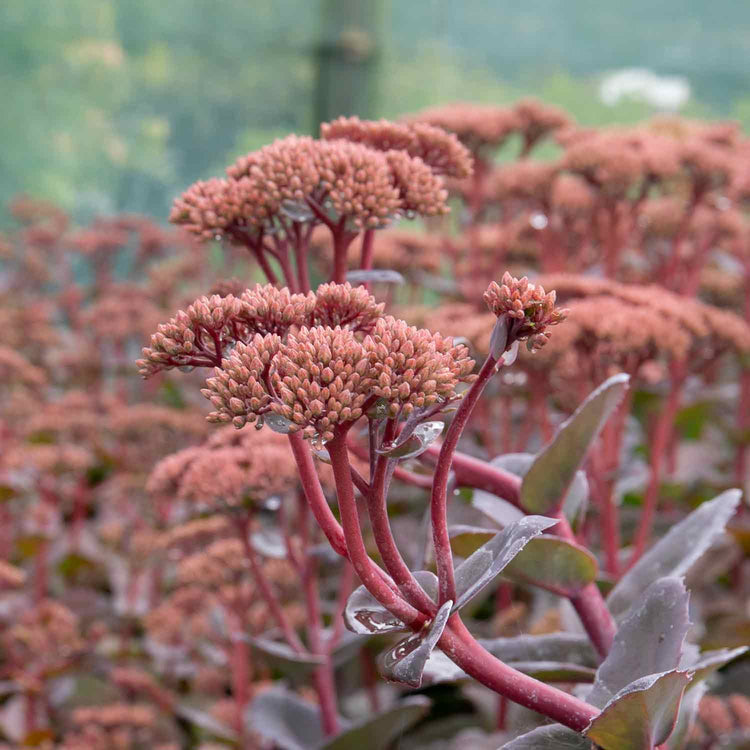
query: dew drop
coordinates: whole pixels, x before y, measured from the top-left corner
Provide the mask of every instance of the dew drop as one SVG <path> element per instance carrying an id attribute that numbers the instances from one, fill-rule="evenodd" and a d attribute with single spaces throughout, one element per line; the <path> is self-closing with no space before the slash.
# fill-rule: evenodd
<path id="1" fill-rule="evenodd" d="M 546 215 L 537 212 L 533 214 L 530 218 L 529 222 L 532 227 L 537 230 L 541 230 L 545 228 L 548 224 L 548 219 Z"/>

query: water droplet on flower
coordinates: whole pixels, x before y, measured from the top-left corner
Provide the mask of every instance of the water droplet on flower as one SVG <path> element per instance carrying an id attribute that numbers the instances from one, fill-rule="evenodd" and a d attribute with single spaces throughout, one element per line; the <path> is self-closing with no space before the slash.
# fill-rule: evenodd
<path id="1" fill-rule="evenodd" d="M 305 203 L 288 200 L 284 200 L 281 204 L 280 208 L 281 212 L 293 221 L 298 222 L 305 222 L 310 221 L 314 218 L 314 214 L 310 207 Z"/>
<path id="2" fill-rule="evenodd" d="M 262 504 L 262 508 L 268 511 L 275 512 L 279 510 L 282 502 L 281 497 L 277 496 L 271 496 L 265 500 Z"/>
<path id="3" fill-rule="evenodd" d="M 537 230 L 541 230 L 545 228 L 548 224 L 548 220 L 547 216 L 541 213 L 534 213 L 530 218 L 529 222 L 532 227 Z"/>

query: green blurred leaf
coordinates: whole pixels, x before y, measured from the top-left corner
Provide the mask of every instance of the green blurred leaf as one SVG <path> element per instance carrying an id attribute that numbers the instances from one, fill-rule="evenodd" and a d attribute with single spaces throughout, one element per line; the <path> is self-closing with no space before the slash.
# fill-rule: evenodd
<path id="1" fill-rule="evenodd" d="M 704 428 L 714 417 L 714 412 L 713 405 L 709 402 L 699 402 L 683 407 L 677 414 L 675 418 L 675 427 L 683 439 L 688 440 L 698 440 L 702 436 Z"/>
<path id="2" fill-rule="evenodd" d="M 33 558 L 38 553 L 42 546 L 46 541 L 46 537 L 32 534 L 16 538 L 15 543 L 18 555 L 23 559 Z"/>
<path id="3" fill-rule="evenodd" d="M 4 484 L 0 484 L 0 502 L 6 502 L 17 497 L 19 494 L 17 490 L 11 486 Z"/>
<path id="4" fill-rule="evenodd" d="M 562 596 L 569 596 L 574 594 L 587 584 L 595 581 L 598 570 L 597 561 L 593 554 L 580 545 L 553 536 L 541 536 L 531 540 L 524 548 L 506 567 L 502 574 L 506 578 L 518 582 L 534 585 Z"/>

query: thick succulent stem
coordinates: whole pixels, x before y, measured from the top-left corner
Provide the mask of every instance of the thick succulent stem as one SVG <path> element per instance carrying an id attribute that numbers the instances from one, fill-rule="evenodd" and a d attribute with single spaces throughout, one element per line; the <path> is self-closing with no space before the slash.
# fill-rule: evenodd
<path id="1" fill-rule="evenodd" d="M 482 392 L 496 370 L 497 360 L 489 356 L 481 369 L 477 379 L 463 398 L 441 446 L 433 479 L 431 502 L 431 515 L 433 538 L 439 585 L 439 606 L 449 600 L 455 600 L 456 596 L 452 553 L 447 520 L 447 490 L 453 457 L 459 440 Z"/>
<path id="2" fill-rule="evenodd" d="M 528 676 L 504 664 L 482 647 L 465 628 L 458 615 L 454 615 L 437 645 L 462 669 L 481 683 L 513 701 L 537 711 L 577 731 L 582 731 L 598 713 L 597 709 L 562 691 Z M 351 477 L 345 435 L 340 434 L 327 444 L 335 477 L 343 526 L 351 561 L 367 590 L 387 609 L 416 633 L 425 626 L 425 618 L 387 586 L 381 577 L 374 570 L 363 540 Z"/>
<path id="3" fill-rule="evenodd" d="M 455 451 L 452 464 L 456 477 L 457 484 L 484 490 L 503 498 L 520 508 L 520 495 L 521 479 L 517 476 L 480 460 Z M 595 584 L 591 584 L 570 599 L 592 642 L 601 654 L 605 655 L 610 648 L 616 627 L 602 596 Z M 571 541 L 576 541 L 567 519 L 559 514 L 559 523 L 548 531 Z M 439 449 L 432 445 L 424 455 L 434 459 Z"/>

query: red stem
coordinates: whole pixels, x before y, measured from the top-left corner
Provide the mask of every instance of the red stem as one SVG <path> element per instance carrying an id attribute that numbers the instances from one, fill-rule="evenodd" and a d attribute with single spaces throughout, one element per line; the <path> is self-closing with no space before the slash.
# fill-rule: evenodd
<path id="1" fill-rule="evenodd" d="M 259 562 L 257 554 L 249 540 L 247 522 L 243 521 L 239 525 L 240 532 L 246 557 L 248 561 L 253 579 L 257 586 L 272 615 L 280 628 L 289 646 L 298 653 L 305 653 L 305 649 L 299 637 L 292 627 L 278 599 Z"/>
<path id="2" fill-rule="evenodd" d="M 349 559 L 363 584 L 384 607 L 408 626 L 417 630 L 425 624 L 426 618 L 388 585 L 368 555 L 359 523 L 359 515 L 356 503 L 347 450 L 345 433 L 339 433 L 327 445 L 335 480 L 339 506 Z"/>
<path id="3" fill-rule="evenodd" d="M 342 219 L 333 231 L 334 243 L 334 266 L 331 281 L 340 284 L 345 282 L 348 268 L 348 249 L 355 235 L 346 231 L 344 224 L 345 218 Z"/>
<path id="4" fill-rule="evenodd" d="M 230 667 L 233 693 L 235 698 L 237 731 L 240 735 L 240 742 L 241 746 L 245 739 L 244 723 L 244 714 L 250 698 L 250 685 L 252 680 L 250 655 L 250 651 L 240 619 L 235 613 L 231 613 L 231 621 L 232 627 L 231 640 Z"/>
<path id="5" fill-rule="evenodd" d="M 520 508 L 520 494 L 521 480 L 518 476 L 456 451 L 453 457 L 452 467 L 459 485 L 482 489 L 498 496 Z M 616 627 L 598 588 L 592 583 L 571 600 L 592 642 L 603 656 L 609 650 Z M 557 516 L 561 521 L 548 531 L 571 541 L 576 541 L 567 519 L 561 516 Z M 432 445 L 424 455 L 433 458 L 437 448 Z"/>
<path id="6" fill-rule="evenodd" d="M 450 537 L 447 521 L 447 489 L 453 457 L 459 440 L 465 428 L 469 418 L 483 390 L 495 372 L 497 360 L 489 356 L 483 365 L 476 380 L 464 396 L 442 443 L 433 479 L 431 502 L 431 517 L 434 547 L 439 585 L 439 598 L 438 605 L 442 606 L 447 600 L 456 600 L 456 594 Z"/>
<path id="7" fill-rule="evenodd" d="M 374 475 L 370 491 L 366 496 L 368 512 L 376 544 L 386 570 L 410 604 L 423 613 L 433 616 L 436 611 L 435 603 L 429 598 L 412 574 L 402 557 L 394 540 L 388 515 L 386 498 L 389 461 L 387 456 L 381 455 L 377 457 Z M 387 442 L 393 438 L 395 431 L 395 421 L 389 419 L 383 439 Z"/>
<path id="8" fill-rule="evenodd" d="M 649 481 L 644 496 L 643 506 L 640 521 L 633 542 L 633 551 L 627 567 L 630 568 L 642 555 L 646 548 L 652 532 L 656 508 L 658 501 L 662 470 L 665 453 L 669 446 L 676 415 L 680 405 L 685 376 L 685 364 L 675 364 L 672 384 L 666 403 L 659 414 L 654 428 L 650 454 L 650 472 Z"/>
<path id="9" fill-rule="evenodd" d="M 501 662 L 480 645 L 466 629 L 458 615 L 453 615 L 438 644 L 445 654 L 467 673 L 486 686 L 522 705 L 537 711 L 577 731 L 583 731 L 598 713 L 597 709 L 562 691 L 519 672 Z M 425 625 L 425 618 L 388 587 L 368 556 L 360 528 L 344 433 L 339 432 L 327 445 L 336 483 L 343 526 L 351 561 L 367 590 L 387 609 L 415 632 L 419 632 Z"/>
<path id="10" fill-rule="evenodd" d="M 322 637 L 322 625 L 316 569 L 316 561 L 314 557 L 309 555 L 305 574 L 303 580 L 308 621 L 307 626 L 308 640 L 312 653 L 321 656 L 325 661 L 314 671 L 313 680 L 318 697 L 324 731 L 327 736 L 336 734 L 339 729 L 337 710 L 336 691 L 335 680 L 331 656 Z"/>
<path id="11" fill-rule="evenodd" d="M 316 521 L 336 553 L 348 559 L 348 552 L 343 530 L 331 510 L 323 492 L 310 449 L 300 433 L 296 432 L 288 435 L 288 439 L 297 465 L 306 499 Z"/>
<path id="12" fill-rule="evenodd" d="M 592 582 L 583 587 L 580 591 L 569 598 L 594 646 L 602 657 L 606 656 L 610 649 L 616 632 L 616 626 L 596 584 Z M 552 529 L 556 536 L 575 544 L 576 539 L 568 521 L 562 513 L 558 512 L 555 516 L 560 522 Z"/>

